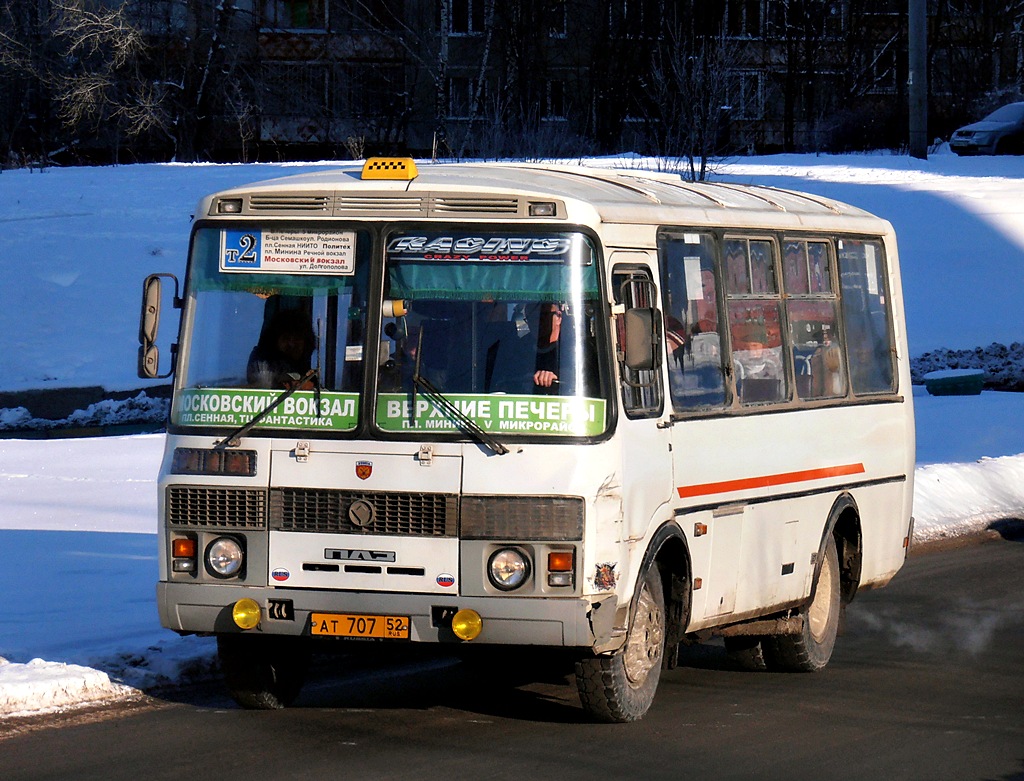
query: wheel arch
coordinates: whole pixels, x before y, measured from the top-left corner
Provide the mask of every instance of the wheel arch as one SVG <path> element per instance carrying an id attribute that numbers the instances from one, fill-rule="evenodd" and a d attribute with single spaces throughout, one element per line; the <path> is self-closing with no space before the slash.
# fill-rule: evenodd
<path id="1" fill-rule="evenodd" d="M 859 509 L 854 497 L 845 491 L 837 497 L 831 508 L 820 543 L 815 565 L 815 580 L 820 569 L 825 552 L 825 547 L 829 537 L 834 537 L 839 560 L 840 574 L 840 590 L 843 603 L 847 604 L 855 598 L 860 582 L 863 557 L 863 543 L 861 519 Z"/>
<path id="2" fill-rule="evenodd" d="M 675 648 L 682 640 L 689 622 L 691 605 L 691 559 L 685 536 L 678 524 L 671 520 L 665 522 L 656 530 L 646 550 L 638 575 L 638 583 L 642 580 L 651 567 L 657 567 L 664 592 L 666 610 L 666 649 Z M 674 659 L 674 655 L 666 651 L 666 657 Z"/>

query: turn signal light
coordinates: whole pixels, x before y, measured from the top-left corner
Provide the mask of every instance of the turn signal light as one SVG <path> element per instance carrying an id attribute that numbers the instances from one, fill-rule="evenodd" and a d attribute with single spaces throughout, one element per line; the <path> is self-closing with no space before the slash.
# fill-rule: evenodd
<path id="1" fill-rule="evenodd" d="M 548 555 L 548 570 L 554 572 L 561 572 L 572 571 L 573 567 L 574 551 L 551 551 Z"/>
<path id="2" fill-rule="evenodd" d="M 172 556 L 175 558 L 194 558 L 196 554 L 196 540 L 189 538 L 177 538 L 172 541 Z"/>
<path id="3" fill-rule="evenodd" d="M 196 560 L 197 544 L 195 538 L 172 538 L 171 543 L 172 571 L 180 573 L 194 573 L 196 570 Z"/>
<path id="4" fill-rule="evenodd" d="M 557 587 L 570 587 L 574 585 L 574 551 L 568 550 L 566 551 L 549 551 L 547 559 L 548 567 L 547 585 Z"/>

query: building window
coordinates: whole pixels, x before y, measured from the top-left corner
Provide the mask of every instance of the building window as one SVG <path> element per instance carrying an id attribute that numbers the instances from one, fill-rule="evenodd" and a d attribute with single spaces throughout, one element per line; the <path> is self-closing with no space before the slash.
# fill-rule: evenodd
<path id="1" fill-rule="evenodd" d="M 565 90 L 565 83 L 560 80 L 548 80 L 546 87 L 546 112 L 544 118 L 545 120 L 564 121 L 567 115 L 566 109 Z"/>
<path id="2" fill-rule="evenodd" d="M 478 35 L 484 31 L 484 0 L 450 0 L 449 13 L 449 32 L 454 35 Z"/>
<path id="3" fill-rule="evenodd" d="M 730 103 L 731 115 L 732 119 L 749 120 L 762 119 L 764 114 L 764 106 L 761 73 L 752 72 L 740 72 L 733 75 L 730 93 Z"/>
<path id="4" fill-rule="evenodd" d="M 609 5 L 609 20 L 610 28 L 613 37 L 624 38 L 646 38 L 655 39 L 659 37 L 663 13 L 658 0 L 613 0 Z"/>
<path id="5" fill-rule="evenodd" d="M 309 29 L 322 30 L 326 29 L 326 20 L 324 0 L 263 0 L 263 6 L 262 27 L 293 30 L 304 30 Z"/>
<path id="6" fill-rule="evenodd" d="M 546 7 L 546 11 L 549 37 L 558 38 L 566 38 L 568 33 L 567 14 L 567 6 L 565 0 L 551 0 Z"/>
<path id="7" fill-rule="evenodd" d="M 310 117 L 321 117 L 327 114 L 327 69 L 321 64 L 298 62 L 269 62 L 264 64 L 263 73 L 263 114 L 270 115 Z"/>
<path id="8" fill-rule="evenodd" d="M 454 76 L 448 79 L 448 119 L 473 119 L 475 114 L 474 108 L 479 81 L 475 78 Z M 480 100 L 482 105 L 484 98 L 484 93 L 481 92 Z"/>
<path id="9" fill-rule="evenodd" d="M 896 47 L 890 43 L 882 46 L 876 46 L 871 53 L 866 71 L 870 82 L 869 92 L 876 94 L 893 94 L 896 90 Z"/>
<path id="10" fill-rule="evenodd" d="M 356 122 L 370 123 L 375 120 L 397 116 L 404 107 L 401 95 L 404 91 L 401 68 L 381 63 L 366 62 L 336 64 L 332 70 L 332 115 Z"/>
<path id="11" fill-rule="evenodd" d="M 729 0 L 727 11 L 728 34 L 733 37 L 752 38 L 760 38 L 762 33 L 761 29 L 762 11 L 762 0 Z"/>
<path id="12" fill-rule="evenodd" d="M 133 20 L 146 34 L 162 36 L 180 32 L 186 28 L 188 23 L 187 10 L 182 4 L 173 2 L 169 0 L 139 0 L 133 8 Z"/>

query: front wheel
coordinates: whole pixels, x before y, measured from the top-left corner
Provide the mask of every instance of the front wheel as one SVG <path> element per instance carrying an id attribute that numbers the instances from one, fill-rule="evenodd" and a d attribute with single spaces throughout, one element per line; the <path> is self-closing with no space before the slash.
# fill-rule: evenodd
<path id="1" fill-rule="evenodd" d="M 762 639 L 762 644 L 766 663 L 769 669 L 794 672 L 811 672 L 821 670 L 829 662 L 837 636 L 841 610 L 840 573 L 837 550 L 834 537 L 830 535 L 826 543 L 824 557 L 813 589 L 811 601 L 801 612 L 803 617 L 801 633 L 792 635 L 780 635 Z"/>
<path id="2" fill-rule="evenodd" d="M 238 704 L 247 709 L 269 710 L 284 708 L 296 699 L 306 678 L 310 659 L 308 643 L 299 638 L 284 636 L 260 636 L 232 634 L 217 636 L 218 655 L 227 690 Z"/>
<path id="3" fill-rule="evenodd" d="M 629 632 L 624 646 L 610 656 L 590 657 L 577 661 L 575 668 L 576 683 L 582 706 L 587 713 L 598 721 L 613 723 L 633 722 L 642 718 L 652 704 L 660 677 L 665 648 L 666 616 L 664 593 L 657 567 L 652 567 L 644 578 L 631 615 Z"/>

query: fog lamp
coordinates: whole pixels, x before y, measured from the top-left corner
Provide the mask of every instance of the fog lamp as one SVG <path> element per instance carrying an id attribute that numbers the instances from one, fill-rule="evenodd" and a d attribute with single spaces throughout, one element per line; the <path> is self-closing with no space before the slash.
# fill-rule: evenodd
<path id="1" fill-rule="evenodd" d="M 232 609 L 232 616 L 233 620 L 238 627 L 244 630 L 253 629 L 260 623 L 261 611 L 259 604 L 254 600 L 250 598 L 242 598 L 235 603 Z"/>
<path id="2" fill-rule="evenodd" d="M 452 632 L 460 639 L 466 641 L 470 641 L 479 636 L 482 630 L 482 618 L 476 611 L 469 609 L 461 609 L 455 615 L 452 620 Z"/>
<path id="3" fill-rule="evenodd" d="M 533 217 L 552 217 L 556 216 L 556 204 L 553 202 L 533 202 L 529 204 L 529 215 Z"/>

